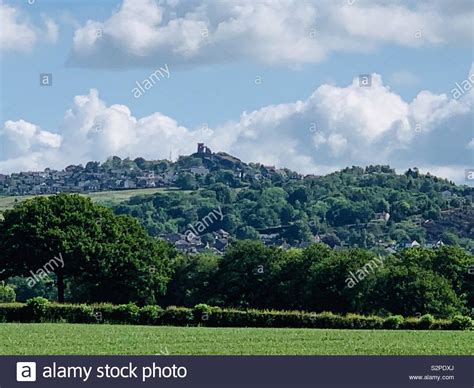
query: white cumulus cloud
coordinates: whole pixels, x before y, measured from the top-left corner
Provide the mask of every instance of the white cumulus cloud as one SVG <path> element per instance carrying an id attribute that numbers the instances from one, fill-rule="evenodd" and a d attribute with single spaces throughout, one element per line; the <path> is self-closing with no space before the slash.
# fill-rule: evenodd
<path id="1" fill-rule="evenodd" d="M 472 30 L 471 23 L 474 13 L 472 3 L 461 0 L 454 6 L 442 1 L 421 0 L 414 3 L 410 1 L 358 0 L 351 3 L 346 0 L 303 1 L 297 0 L 248 0 L 216 1 L 210 0 L 158 2 L 154 0 L 123 0 L 119 7 L 106 20 L 89 20 L 75 31 L 70 64 L 87 67 L 121 67 L 148 66 L 164 60 L 170 64 L 188 66 L 195 64 L 246 61 L 254 61 L 266 64 L 290 66 L 320 62 L 333 52 L 371 52 L 384 43 L 410 47 L 455 44 L 472 41 Z"/>
<path id="2" fill-rule="evenodd" d="M 30 52 L 36 43 L 42 40 L 53 43 L 57 41 L 59 28 L 55 21 L 47 16 L 43 16 L 43 20 L 44 26 L 37 26 L 29 19 L 25 13 L 14 7 L 4 3 L 0 0 L 0 50 L 5 52 L 9 51 L 16 52 Z"/>
<path id="3" fill-rule="evenodd" d="M 57 152 L 60 148 L 62 139 L 60 135 L 43 130 L 38 126 L 23 120 L 16 121 L 6 121 L 2 129 L 0 129 L 0 143 L 1 147 L 0 162 L 0 170 L 12 171 L 29 170 L 36 169 L 39 167 L 43 167 L 45 162 L 48 163 L 52 161 L 48 158 L 44 159 L 43 155 Z"/>

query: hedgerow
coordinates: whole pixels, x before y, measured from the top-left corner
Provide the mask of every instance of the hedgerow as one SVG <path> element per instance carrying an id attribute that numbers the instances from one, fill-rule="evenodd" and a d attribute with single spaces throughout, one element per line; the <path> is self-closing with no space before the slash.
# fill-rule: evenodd
<path id="1" fill-rule="evenodd" d="M 385 317 L 373 316 L 366 316 L 355 314 L 339 315 L 329 312 L 314 313 L 310 312 L 294 311 L 260 310 L 253 309 L 243 310 L 215 307 L 202 304 L 197 305 L 193 308 L 171 306 L 165 309 L 152 305 L 141 307 L 131 304 L 122 305 L 102 304 L 89 305 L 79 304 L 62 304 L 52 303 L 43 298 L 34 298 L 29 300 L 25 304 L 19 303 L 0 304 L 0 322 L 47 322 L 132 324 L 151 325 L 226 327 L 304 328 L 345 329 L 370 329 L 447 330 L 471 330 L 473 326 L 473 321 L 470 317 L 457 315 L 450 319 L 437 320 L 428 314 L 419 318 L 409 317 L 404 317 L 400 315 Z"/>

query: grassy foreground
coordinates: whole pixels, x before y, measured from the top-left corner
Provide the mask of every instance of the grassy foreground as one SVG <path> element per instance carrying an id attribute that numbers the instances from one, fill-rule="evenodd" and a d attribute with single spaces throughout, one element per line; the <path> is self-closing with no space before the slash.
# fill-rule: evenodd
<path id="1" fill-rule="evenodd" d="M 108 354 L 129 355 L 262 355 L 474 355 L 474 331 L 418 331 L 307 329 L 228 328 L 177 327 L 74 324 L 20 324 L 2 323 L 0 327 L 0 355 L 104 355 Z"/>

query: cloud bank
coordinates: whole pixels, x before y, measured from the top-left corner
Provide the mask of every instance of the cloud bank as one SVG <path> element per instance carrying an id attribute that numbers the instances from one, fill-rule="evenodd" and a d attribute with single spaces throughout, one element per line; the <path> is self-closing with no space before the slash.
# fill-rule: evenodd
<path id="1" fill-rule="evenodd" d="M 140 156 L 151 159 L 168 158 L 170 151 L 175 155 L 194 153 L 197 141 L 204 141 L 215 151 L 225 151 L 245 160 L 291 168 L 304 173 L 321 174 L 351 165 L 387 164 L 400 169 L 417 166 L 424 170 L 460 181 L 466 168 L 473 168 L 473 133 L 472 129 L 474 93 L 471 88 L 458 100 L 446 95 L 422 91 L 410 102 L 404 100 L 384 84 L 380 75 L 372 73 L 372 87 L 360 87 L 358 77 L 345 87 L 326 84 L 320 86 L 306 99 L 284 104 L 266 106 L 251 112 L 243 112 L 238 120 L 230 121 L 214 128 L 186 128 L 170 117 L 158 112 L 141 118 L 135 117 L 127 106 L 118 104 L 109 106 L 101 99 L 97 90 L 93 89 L 87 94 L 75 97 L 72 106 L 66 113 L 57 133 L 52 133 L 24 120 L 6 122 L 0 132 L 0 144 L 6 146 L 0 157 L 0 173 L 49 167 L 61 168 L 72 163 L 84 163 L 91 160 L 103 160 L 112 155 L 134 158 Z"/>
<path id="2" fill-rule="evenodd" d="M 474 16 L 471 0 L 459 0 L 454 3 L 442 0 L 420 0 L 416 2 L 397 0 L 325 0 L 317 1 L 283 0 L 245 0 L 217 1 L 209 0 L 187 1 L 124 0 L 106 21 L 89 20 L 75 31 L 72 51 L 69 61 L 71 65 L 87 67 L 123 67 L 152 66 L 165 60 L 175 66 L 187 66 L 227 62 L 254 61 L 265 64 L 288 66 L 292 67 L 307 63 L 319 63 L 335 52 L 371 52 L 384 43 L 408 47 L 455 44 L 470 44 L 472 37 L 471 22 Z"/>

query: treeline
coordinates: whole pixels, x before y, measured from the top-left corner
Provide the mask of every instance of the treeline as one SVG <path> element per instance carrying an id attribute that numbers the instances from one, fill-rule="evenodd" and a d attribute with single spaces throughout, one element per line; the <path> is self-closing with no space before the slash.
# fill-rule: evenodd
<path id="1" fill-rule="evenodd" d="M 342 314 L 349 313 L 414 316 L 429 314 L 439 317 L 450 317 L 456 314 L 470 315 L 474 306 L 474 256 L 461 248 L 446 246 L 438 249 L 410 248 L 388 256 L 381 256 L 367 249 L 332 249 L 324 244 L 314 244 L 304 249 L 284 249 L 264 246 L 261 242 L 245 240 L 235 242 L 222 257 L 209 253 L 197 255 L 180 255 L 167 243 L 153 238 L 131 217 L 114 215 L 110 209 L 93 204 L 91 200 L 77 195 L 63 194 L 49 197 L 39 197 L 19 203 L 13 210 L 6 211 L 0 225 L 0 279 L 15 288 L 16 299 L 22 301 L 35 296 L 44 296 L 48 299 L 78 303 L 110 302 L 116 304 L 136 303 L 141 306 L 148 304 L 194 306 L 201 303 L 224 307 L 316 311 L 329 311 Z M 11 300 L 11 287 L 0 292 Z"/>
<path id="2" fill-rule="evenodd" d="M 115 213 L 129 215 L 138 218 L 152 236 L 170 232 L 182 233 L 216 208 L 222 209 L 224 217 L 208 227 L 203 234 L 203 239 L 212 238 L 211 232 L 222 228 L 238 239 L 258 239 L 259 233 L 275 229 L 283 239 L 291 244 L 312 241 L 314 235 L 318 235 L 322 241 L 331 246 L 341 245 L 371 248 L 394 242 L 404 243 L 416 240 L 420 243 L 441 241 L 449 245 L 458 245 L 474 250 L 474 223 L 467 220 L 474 218 L 472 203 L 474 189 L 466 186 L 457 186 L 450 182 L 433 176 L 420 174 L 415 168 L 399 176 L 387 166 L 370 166 L 365 168 L 353 167 L 322 177 L 308 177 L 304 179 L 290 179 L 282 170 L 267 177 L 235 182 L 236 176 L 219 171 L 212 173 L 195 186 L 200 189 L 191 193 L 177 193 L 135 197 L 129 201 L 114 208 Z M 443 228 L 426 227 L 442 221 Z"/>
<path id="3" fill-rule="evenodd" d="M 207 254 L 187 256 L 181 255 L 173 259 L 173 275 L 167 287 L 167 292 L 163 300 L 166 305 L 193 306 L 199 303 L 228 307 L 316 311 L 330 311 L 343 314 L 347 313 L 374 314 L 378 315 L 397 314 L 405 316 L 415 316 L 429 313 L 443 318 L 458 313 L 468 314 L 474 306 L 474 257 L 457 247 L 445 247 L 438 249 L 411 248 L 383 258 L 365 249 L 334 250 L 322 244 L 316 244 L 307 248 L 285 250 L 267 247 L 256 241 L 241 241 L 233 245 L 223 257 Z"/>

